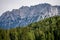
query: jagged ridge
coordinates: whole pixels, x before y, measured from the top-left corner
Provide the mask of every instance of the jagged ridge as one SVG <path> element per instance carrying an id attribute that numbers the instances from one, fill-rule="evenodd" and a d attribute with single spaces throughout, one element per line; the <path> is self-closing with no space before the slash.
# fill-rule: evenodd
<path id="1" fill-rule="evenodd" d="M 10 12 L 11 11 L 8 11 L 2 14 L 0 18 L 0 28 L 8 29 L 17 27 L 18 26 L 25 26 L 33 22 L 36 22 L 42 19 L 50 17 L 57 15 L 60 15 L 60 6 L 51 6 L 50 4 L 44 3 L 46 4 L 41 4 L 29 7 L 25 6 L 22 7 L 18 9 L 14 9 Z"/>

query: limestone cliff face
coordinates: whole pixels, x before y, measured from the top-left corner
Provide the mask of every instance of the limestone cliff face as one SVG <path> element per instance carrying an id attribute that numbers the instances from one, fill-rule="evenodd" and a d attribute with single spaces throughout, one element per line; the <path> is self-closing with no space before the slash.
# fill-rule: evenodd
<path id="1" fill-rule="evenodd" d="M 22 8 L 16 9 L 11 10 L 13 11 L 8 11 L 2 14 L 0 18 L 0 28 L 3 28 L 8 29 L 17 27 L 21 26 L 25 26 L 33 22 L 37 22 L 42 19 L 50 17 L 57 15 L 60 15 L 60 6 L 51 6 L 50 4 L 44 3 L 46 4 L 41 4 L 29 7 L 25 6 L 20 7 Z"/>

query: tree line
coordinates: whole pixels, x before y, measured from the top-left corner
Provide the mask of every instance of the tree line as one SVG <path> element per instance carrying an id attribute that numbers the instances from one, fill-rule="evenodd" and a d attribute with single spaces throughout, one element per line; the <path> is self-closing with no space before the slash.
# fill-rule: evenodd
<path id="1" fill-rule="evenodd" d="M 4 29 L 0 29 L 0 40 L 60 40 L 60 16 L 56 16 L 48 18 L 47 18 L 38 22 L 32 23 L 25 27 L 18 27 L 6 30 Z"/>

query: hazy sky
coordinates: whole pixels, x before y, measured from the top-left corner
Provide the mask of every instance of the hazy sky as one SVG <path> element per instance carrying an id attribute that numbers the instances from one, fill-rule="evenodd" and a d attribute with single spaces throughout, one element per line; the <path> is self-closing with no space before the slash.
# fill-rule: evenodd
<path id="1" fill-rule="evenodd" d="M 17 9 L 21 7 L 22 6 L 28 6 L 35 5 L 43 3 L 48 3 L 52 5 L 60 5 L 60 0 L 0 0 L 0 15 L 4 12 L 9 10 L 10 11 L 13 9 Z"/>

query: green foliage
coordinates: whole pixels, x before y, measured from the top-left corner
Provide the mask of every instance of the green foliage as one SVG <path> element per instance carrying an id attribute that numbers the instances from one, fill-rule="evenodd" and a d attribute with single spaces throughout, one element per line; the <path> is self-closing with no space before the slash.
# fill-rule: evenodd
<path id="1" fill-rule="evenodd" d="M 47 18 L 38 22 L 33 23 L 25 27 L 19 27 L 7 30 L 1 29 L 0 30 L 0 40 L 60 40 L 60 16 L 56 16 L 48 18 Z"/>

